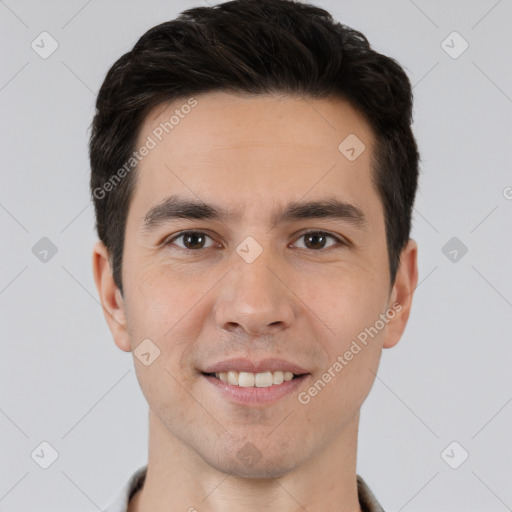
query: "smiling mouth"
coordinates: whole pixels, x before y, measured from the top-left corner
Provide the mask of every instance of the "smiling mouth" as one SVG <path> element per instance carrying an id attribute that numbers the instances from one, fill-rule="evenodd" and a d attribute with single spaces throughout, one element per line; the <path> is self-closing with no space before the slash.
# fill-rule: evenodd
<path id="1" fill-rule="evenodd" d="M 280 371 L 268 371 L 257 373 L 230 371 L 226 372 L 211 373 L 201 372 L 205 377 L 212 377 L 233 386 L 244 387 L 265 387 L 278 386 L 285 382 L 302 378 L 309 374 L 297 374 L 287 371 L 286 372 Z"/>

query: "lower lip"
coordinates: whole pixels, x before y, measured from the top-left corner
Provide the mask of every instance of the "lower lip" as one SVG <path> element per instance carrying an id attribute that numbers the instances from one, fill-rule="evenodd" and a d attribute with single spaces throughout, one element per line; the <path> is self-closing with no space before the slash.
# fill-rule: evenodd
<path id="1" fill-rule="evenodd" d="M 278 385 L 274 385 L 266 387 L 244 387 L 236 385 L 232 385 L 222 381 L 214 377 L 202 374 L 202 377 L 219 390 L 225 398 L 235 403 L 247 405 L 269 404 L 275 402 L 284 397 L 296 391 L 310 374 L 305 374 L 290 381 L 285 381 Z"/>

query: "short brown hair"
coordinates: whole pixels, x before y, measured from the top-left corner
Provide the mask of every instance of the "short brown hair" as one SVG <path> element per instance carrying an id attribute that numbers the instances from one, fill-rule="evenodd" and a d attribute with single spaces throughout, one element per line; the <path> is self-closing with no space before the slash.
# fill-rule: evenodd
<path id="1" fill-rule="evenodd" d="M 196 94 L 218 91 L 259 95 L 274 92 L 318 98 L 334 96 L 345 99 L 365 117 L 376 135 L 373 171 L 373 180 L 384 207 L 390 278 L 393 285 L 399 264 L 401 251 L 409 240 L 412 210 L 418 182 L 419 152 L 411 129 L 413 100 L 411 85 L 405 72 L 396 61 L 373 50 L 363 34 L 333 20 L 328 11 L 309 4 L 287 0 L 235 0 L 211 7 L 199 7 L 186 10 L 175 19 L 151 28 L 139 39 L 131 51 L 120 57 L 108 72 L 98 94 L 89 147 L 91 170 L 90 186 L 95 208 L 97 233 L 110 253 L 115 283 L 122 292 L 121 270 L 127 213 L 136 180 L 136 169 L 113 186 L 104 187 L 133 154 L 140 128 L 148 112 L 157 105 Z"/>

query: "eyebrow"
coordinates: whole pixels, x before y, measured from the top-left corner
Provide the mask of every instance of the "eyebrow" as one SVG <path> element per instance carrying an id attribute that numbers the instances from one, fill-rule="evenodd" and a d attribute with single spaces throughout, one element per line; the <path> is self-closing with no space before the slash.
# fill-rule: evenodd
<path id="1" fill-rule="evenodd" d="M 210 204 L 199 200 L 173 195 L 149 209 L 145 216 L 142 229 L 145 233 L 149 233 L 169 221 L 177 219 L 206 220 L 212 220 L 225 221 L 231 219 L 238 220 L 241 216 L 241 211 L 230 211 L 220 205 Z M 326 219 L 341 220 L 361 229 L 367 228 L 368 222 L 362 210 L 352 204 L 333 198 L 328 198 L 304 202 L 293 202 L 274 211 L 271 216 L 271 222 L 272 226 L 292 221 L 307 219 Z"/>

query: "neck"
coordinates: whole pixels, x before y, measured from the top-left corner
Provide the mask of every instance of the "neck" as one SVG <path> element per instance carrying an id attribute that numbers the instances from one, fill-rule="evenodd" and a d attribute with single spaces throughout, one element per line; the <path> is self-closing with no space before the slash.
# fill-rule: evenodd
<path id="1" fill-rule="evenodd" d="M 249 478 L 223 472 L 209 464 L 187 445 L 170 433 L 150 410 L 149 417 L 149 451 L 147 475 L 143 487 L 130 501 L 128 512 L 158 512 L 166 510 L 175 510 L 211 512 L 243 512 L 266 511 L 270 508 L 286 512 L 305 510 L 312 512 L 330 510 L 341 512 L 361 512 L 357 494 L 356 465 L 357 437 L 359 416 L 349 423 L 334 443 L 327 445 L 313 457 L 283 476 L 263 478 Z"/>

